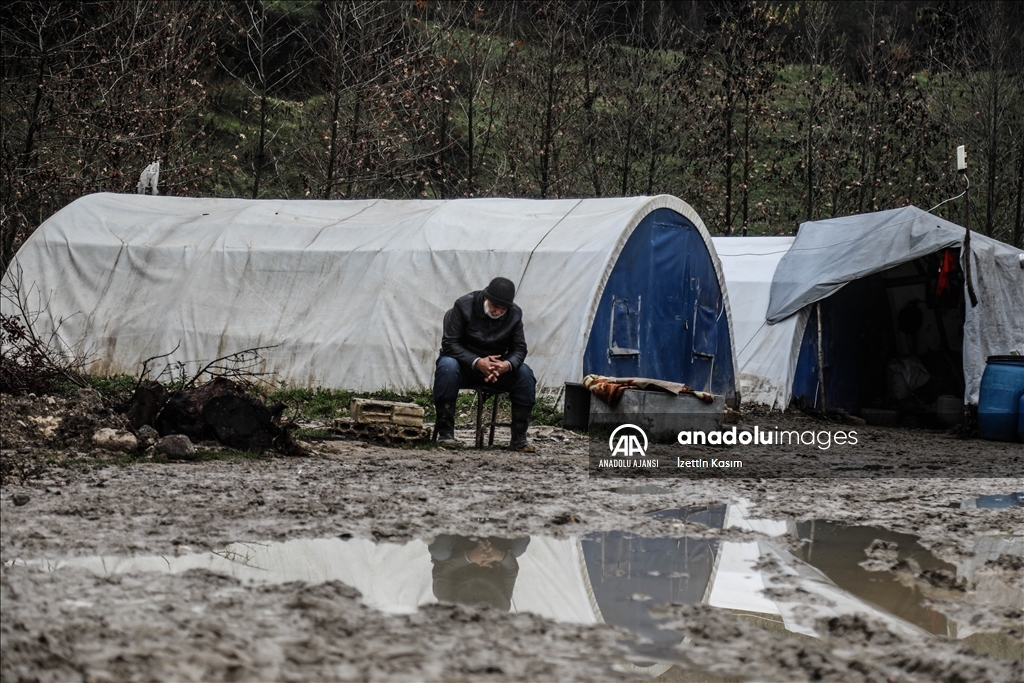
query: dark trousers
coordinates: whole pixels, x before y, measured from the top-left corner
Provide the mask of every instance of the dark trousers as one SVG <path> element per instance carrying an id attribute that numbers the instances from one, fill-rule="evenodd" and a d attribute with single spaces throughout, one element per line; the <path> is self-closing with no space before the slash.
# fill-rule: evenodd
<path id="1" fill-rule="evenodd" d="M 463 366 L 455 357 L 441 356 L 436 360 L 433 393 L 434 405 L 444 402 L 455 402 L 459 389 L 480 389 L 509 394 L 512 404 L 517 406 L 532 407 L 536 399 L 536 382 L 533 372 L 525 363 L 517 369 L 499 376 L 496 382 L 486 383 L 482 374 L 470 368 Z"/>

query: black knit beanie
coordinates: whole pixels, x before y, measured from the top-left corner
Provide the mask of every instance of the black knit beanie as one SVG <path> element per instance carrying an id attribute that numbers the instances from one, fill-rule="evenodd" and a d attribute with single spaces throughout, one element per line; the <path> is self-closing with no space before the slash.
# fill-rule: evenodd
<path id="1" fill-rule="evenodd" d="M 511 281 L 503 277 L 495 277 L 484 290 L 484 296 L 493 303 L 503 307 L 510 307 L 514 301 L 515 291 L 515 286 Z"/>

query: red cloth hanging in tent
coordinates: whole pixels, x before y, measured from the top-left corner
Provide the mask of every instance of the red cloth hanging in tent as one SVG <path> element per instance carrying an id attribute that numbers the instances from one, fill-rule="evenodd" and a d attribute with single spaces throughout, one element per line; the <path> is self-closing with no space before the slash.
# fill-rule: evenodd
<path id="1" fill-rule="evenodd" d="M 940 297 L 948 289 L 950 282 L 950 274 L 954 272 L 957 266 L 955 257 L 952 249 L 947 249 L 944 254 L 939 270 L 938 276 L 935 289 L 935 296 Z"/>

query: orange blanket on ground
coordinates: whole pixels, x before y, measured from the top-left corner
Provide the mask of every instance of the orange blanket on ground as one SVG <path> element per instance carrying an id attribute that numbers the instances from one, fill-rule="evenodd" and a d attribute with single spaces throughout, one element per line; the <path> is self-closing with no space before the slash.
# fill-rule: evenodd
<path id="1" fill-rule="evenodd" d="M 707 404 L 713 402 L 715 396 L 706 392 L 692 390 L 684 384 L 646 378 L 617 378 L 591 374 L 586 376 L 583 380 L 583 385 L 610 407 L 615 407 L 628 387 L 643 390 L 657 390 L 677 395 L 684 393 L 691 394 Z"/>

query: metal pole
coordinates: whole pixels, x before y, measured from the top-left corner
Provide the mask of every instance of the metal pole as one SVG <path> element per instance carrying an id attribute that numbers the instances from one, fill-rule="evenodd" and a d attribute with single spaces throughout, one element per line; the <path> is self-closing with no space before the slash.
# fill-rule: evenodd
<path id="1" fill-rule="evenodd" d="M 819 385 L 821 389 L 821 409 L 824 413 L 826 409 L 825 375 L 823 339 L 822 310 L 819 300 L 816 304 L 817 332 L 817 349 L 819 376 Z"/>

